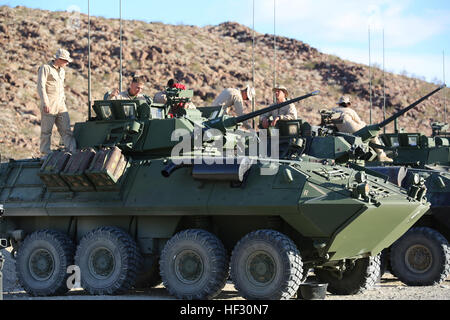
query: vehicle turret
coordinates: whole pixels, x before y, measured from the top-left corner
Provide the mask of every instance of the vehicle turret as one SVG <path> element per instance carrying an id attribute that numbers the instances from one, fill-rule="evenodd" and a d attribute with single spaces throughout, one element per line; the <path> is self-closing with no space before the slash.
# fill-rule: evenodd
<path id="1" fill-rule="evenodd" d="M 416 101 L 407 107 L 399 111 L 387 119 L 377 124 L 369 125 L 361 129 L 353 134 L 362 138 L 364 143 L 378 135 L 381 129 L 395 120 L 407 112 L 415 107 L 422 102 L 442 89 L 446 87 L 444 83 L 443 85 L 421 98 Z"/>
<path id="2" fill-rule="evenodd" d="M 209 129 L 217 129 L 224 133 L 238 128 L 239 124 L 260 115 L 319 94 L 319 90 L 314 92 L 240 116 L 232 117 L 223 114 L 222 106 L 217 106 L 191 109 L 187 108 L 174 108 L 180 104 L 189 103 L 193 91 L 175 89 L 172 94 L 167 95 L 167 104 L 149 104 L 145 101 L 135 100 L 103 100 L 95 101 L 93 108 L 97 116 L 82 123 L 75 123 L 74 133 L 78 149 L 111 147 L 118 146 L 124 153 L 139 157 L 170 155 L 171 150 L 179 142 L 173 135 L 175 130 L 180 129 L 189 134 L 193 134 L 196 127 L 201 128 L 203 132 Z"/>

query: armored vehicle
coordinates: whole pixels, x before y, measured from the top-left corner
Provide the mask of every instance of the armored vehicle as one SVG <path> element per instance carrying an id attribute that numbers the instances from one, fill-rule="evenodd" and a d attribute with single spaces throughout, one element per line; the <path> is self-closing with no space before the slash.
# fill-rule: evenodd
<path id="1" fill-rule="evenodd" d="M 416 168 L 428 168 L 449 171 L 450 165 L 450 138 L 443 135 L 438 135 L 429 137 L 421 133 L 415 133 L 398 132 L 394 133 L 389 133 L 381 134 L 380 137 L 385 145 L 385 149 L 389 151 L 395 165 L 405 165 Z"/>
<path id="2" fill-rule="evenodd" d="M 444 84 L 381 123 L 368 126 L 353 134 L 337 132 L 336 124 L 339 120 L 332 111 L 321 110 L 322 120 L 321 126 L 314 126 L 301 120 L 280 121 L 278 127 L 280 134 L 280 156 L 286 159 L 299 159 L 305 154 L 347 165 L 360 170 L 370 170 L 372 174 L 380 173 L 386 179 L 400 186 L 406 187 L 413 179 L 423 180 L 427 188 L 426 197 L 431 204 L 430 211 L 417 221 L 413 228 L 391 247 L 383 252 L 383 260 L 386 267 L 390 262 L 392 272 L 403 282 L 410 285 L 430 285 L 444 281 L 450 275 L 450 247 L 448 243 L 450 236 L 450 177 L 444 166 L 448 161 L 449 151 L 448 138 L 435 130 L 435 137 L 428 138 L 421 134 L 408 133 L 380 134 L 384 145 L 374 144 L 371 140 L 387 125 L 444 87 Z M 394 159 L 394 163 L 383 163 L 378 161 L 374 147 L 383 149 Z M 437 130 L 442 128 L 435 125 Z"/>
<path id="3" fill-rule="evenodd" d="M 97 117 L 75 124 L 74 133 L 78 148 L 76 152 L 53 151 L 46 159 L 11 160 L 0 165 L 0 203 L 3 207 L 0 219 L 0 238 L 13 248 L 19 282 L 29 294 L 42 296 L 65 294 L 70 288 L 67 267 L 77 266 L 81 274 L 81 286 L 91 294 L 120 294 L 141 283 L 154 284 L 160 279 L 171 294 L 182 299 L 208 299 L 216 297 L 224 286 L 229 274 L 240 295 L 248 299 L 287 299 L 294 296 L 308 269 L 315 268 L 316 274 L 329 283 L 329 291 L 340 294 L 352 294 L 371 287 L 379 276 L 380 252 L 391 245 L 419 220 L 430 207 L 424 198 L 425 187 L 414 181 L 406 190 L 369 173 L 306 156 L 299 160 L 286 160 L 224 153 L 213 146 L 220 141 L 228 152 L 236 147 L 233 129 L 240 123 L 258 115 L 317 94 L 313 93 L 239 117 L 227 117 L 219 107 L 207 107 L 190 110 L 181 108 L 169 117 L 168 105 L 156 105 L 134 100 L 96 101 L 93 106 Z M 173 141 L 175 129 L 183 129 L 187 134 L 186 141 L 194 140 L 190 148 L 178 148 L 179 138 Z M 197 143 L 197 134 L 203 135 L 202 143 Z"/>

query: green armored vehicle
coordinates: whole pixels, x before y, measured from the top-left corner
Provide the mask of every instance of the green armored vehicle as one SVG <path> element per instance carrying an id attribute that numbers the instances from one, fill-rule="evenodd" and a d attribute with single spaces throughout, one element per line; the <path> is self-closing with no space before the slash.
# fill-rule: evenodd
<path id="1" fill-rule="evenodd" d="M 369 173 L 306 156 L 299 160 L 281 160 L 265 156 L 239 155 L 237 127 L 239 123 L 266 112 L 317 94 L 313 93 L 239 117 L 226 117 L 220 107 L 208 107 L 189 110 L 181 108 L 172 114 L 168 105 L 156 105 L 134 100 L 96 101 L 94 105 L 96 117 L 75 125 L 74 133 L 79 148 L 74 154 L 56 150 L 45 159 L 11 160 L 0 165 L 0 243 L 13 247 L 19 282 L 29 294 L 41 296 L 65 294 L 70 288 L 68 268 L 78 267 L 81 275 L 81 286 L 91 294 L 121 294 L 133 287 L 144 284 L 153 285 L 160 279 L 171 294 L 182 299 L 212 299 L 220 293 L 231 271 L 231 278 L 240 295 L 248 299 L 287 299 L 293 297 L 309 269 L 314 268 L 317 275 L 329 284 L 329 291 L 338 294 L 353 294 L 370 287 L 379 276 L 380 252 L 391 245 L 419 220 L 430 207 L 424 198 L 425 188 L 415 181 L 406 190 Z M 186 133 L 184 142 L 193 141 L 191 148 L 180 146 L 177 128 Z M 192 93 L 184 92 L 185 98 Z"/>
<path id="2" fill-rule="evenodd" d="M 406 187 L 415 179 L 422 180 L 427 189 L 426 198 L 431 204 L 430 211 L 417 221 L 413 228 L 389 249 L 384 251 L 383 259 L 386 263 L 390 262 L 392 271 L 400 280 L 409 285 L 430 285 L 443 282 L 450 274 L 450 247 L 448 242 L 450 238 L 450 175 L 443 167 L 448 161 L 449 150 L 448 139 L 441 133 L 432 138 L 428 138 L 420 134 L 401 133 L 393 134 L 379 134 L 385 145 L 376 145 L 371 140 L 387 125 L 421 102 L 445 87 L 444 84 L 379 124 L 370 125 L 353 134 L 349 134 L 338 132 L 333 112 L 325 110 L 321 112 L 322 118 L 321 126 L 313 126 L 301 120 L 279 122 L 280 156 L 286 159 L 300 159 L 304 154 L 346 165 L 361 170 L 370 170 L 371 174 L 378 174 L 399 186 Z M 384 149 L 394 159 L 394 163 L 383 163 L 378 161 L 374 147 Z"/>
<path id="3" fill-rule="evenodd" d="M 385 149 L 389 151 L 395 164 L 400 165 L 405 165 L 416 168 L 428 168 L 449 171 L 450 165 L 450 138 L 442 134 L 437 134 L 429 137 L 421 133 L 416 133 L 397 132 L 393 133 L 389 133 L 381 134 L 380 137 L 385 145 Z"/>

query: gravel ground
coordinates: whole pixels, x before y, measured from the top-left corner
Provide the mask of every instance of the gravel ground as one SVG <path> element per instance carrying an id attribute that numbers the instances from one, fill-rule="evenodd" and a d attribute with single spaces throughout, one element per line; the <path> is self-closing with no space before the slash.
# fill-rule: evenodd
<path id="1" fill-rule="evenodd" d="M 6 259 L 3 271 L 3 296 L 4 300 L 170 300 L 174 299 L 162 285 L 158 287 L 146 290 L 136 290 L 132 291 L 128 294 L 119 296 L 90 296 L 80 289 L 71 290 L 67 295 L 56 297 L 31 297 L 25 293 L 18 283 L 15 274 L 15 261 L 10 257 L 9 252 L 2 250 L 3 254 Z M 333 295 L 327 292 L 326 300 L 429 300 L 450 300 L 450 277 L 440 285 L 420 287 L 414 287 L 406 286 L 390 273 L 386 273 L 373 289 L 367 291 L 361 294 L 348 296 Z M 232 283 L 228 282 L 222 292 L 217 298 L 219 300 L 242 300 L 235 289 Z"/>

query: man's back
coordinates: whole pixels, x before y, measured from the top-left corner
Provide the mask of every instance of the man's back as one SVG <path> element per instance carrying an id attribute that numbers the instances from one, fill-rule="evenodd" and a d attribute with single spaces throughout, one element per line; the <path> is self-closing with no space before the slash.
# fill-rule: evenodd
<path id="1" fill-rule="evenodd" d="M 351 134 L 357 131 L 366 126 L 366 124 L 358 115 L 354 110 L 348 107 L 340 107 L 333 108 L 333 111 L 341 114 L 340 119 L 341 123 L 337 123 L 336 125 L 339 131 L 345 133 L 349 133 Z"/>
<path id="2" fill-rule="evenodd" d="M 237 89 L 231 88 L 227 88 L 222 91 L 219 95 L 213 102 L 212 104 L 216 106 L 221 105 L 228 107 L 232 106 L 237 102 L 243 104 L 243 101 L 242 96 L 239 90 Z"/>

